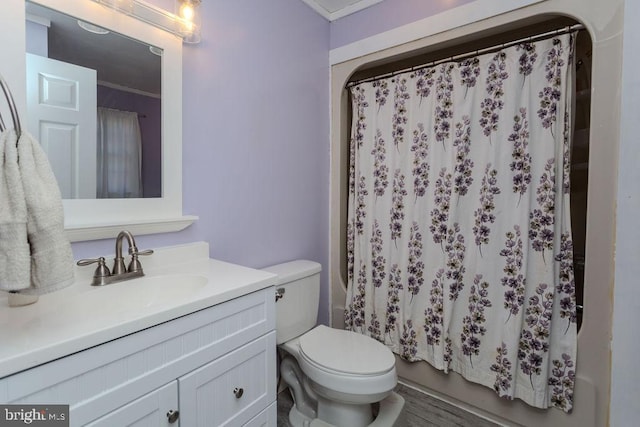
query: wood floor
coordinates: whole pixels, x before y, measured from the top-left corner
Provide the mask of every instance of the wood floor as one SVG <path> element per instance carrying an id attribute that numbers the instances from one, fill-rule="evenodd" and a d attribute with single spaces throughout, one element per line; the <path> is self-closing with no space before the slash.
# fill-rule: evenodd
<path id="1" fill-rule="evenodd" d="M 400 384 L 395 389 L 405 400 L 404 414 L 405 424 L 406 427 L 497 427 L 499 425 L 477 416 L 452 405 Z M 278 427 L 290 427 L 288 419 L 288 413 L 293 403 L 290 394 L 288 390 L 285 390 L 278 395 Z"/>

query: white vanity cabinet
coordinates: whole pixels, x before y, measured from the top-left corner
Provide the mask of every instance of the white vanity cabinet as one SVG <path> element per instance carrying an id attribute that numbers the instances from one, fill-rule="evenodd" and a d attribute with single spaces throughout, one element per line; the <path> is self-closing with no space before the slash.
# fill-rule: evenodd
<path id="1" fill-rule="evenodd" d="M 70 426 L 110 427 L 115 426 L 243 426 L 276 426 L 275 402 L 276 392 L 275 299 L 272 286 L 157 325 L 117 339 L 0 379 L 0 403 L 70 404 Z M 180 411 L 178 416 L 168 417 L 169 411 Z"/>

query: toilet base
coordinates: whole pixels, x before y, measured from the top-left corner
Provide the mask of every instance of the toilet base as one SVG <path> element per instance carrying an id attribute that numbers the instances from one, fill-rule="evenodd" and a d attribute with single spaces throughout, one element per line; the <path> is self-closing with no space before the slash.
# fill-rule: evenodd
<path id="1" fill-rule="evenodd" d="M 363 426 L 370 427 L 399 427 L 404 425 L 403 418 L 403 409 L 405 401 L 401 396 L 394 392 L 380 402 L 380 406 L 378 414 L 374 420 Z M 350 427 L 354 426 L 353 419 L 349 419 L 346 423 L 342 419 L 342 423 L 332 424 L 319 418 L 311 419 L 305 416 L 298 411 L 294 405 L 290 411 L 289 416 L 289 420 L 292 426 L 297 427 Z"/>

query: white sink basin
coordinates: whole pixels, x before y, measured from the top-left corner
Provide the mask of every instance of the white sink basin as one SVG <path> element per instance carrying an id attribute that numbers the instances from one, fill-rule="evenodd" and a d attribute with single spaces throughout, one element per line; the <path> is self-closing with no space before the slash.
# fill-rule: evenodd
<path id="1" fill-rule="evenodd" d="M 179 300 L 190 297 L 204 287 L 208 281 L 206 277 L 198 275 L 180 274 L 173 275 L 148 276 L 98 287 L 94 287 L 90 290 L 77 295 L 80 303 L 99 311 L 126 311 L 173 303 Z"/>

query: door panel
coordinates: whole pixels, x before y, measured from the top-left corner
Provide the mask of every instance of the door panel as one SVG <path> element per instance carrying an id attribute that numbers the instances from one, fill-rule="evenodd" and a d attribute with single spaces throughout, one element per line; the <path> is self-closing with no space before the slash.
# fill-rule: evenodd
<path id="1" fill-rule="evenodd" d="M 179 395 L 182 424 L 190 427 L 237 426 L 245 424 L 271 403 L 275 401 L 276 386 L 275 381 L 275 331 L 260 338 L 178 379 L 179 383 Z"/>
<path id="2" fill-rule="evenodd" d="M 96 198 L 96 172 L 97 158 L 96 137 L 97 79 L 95 70 L 27 53 L 27 129 L 41 144 L 48 157 L 64 198 Z"/>

